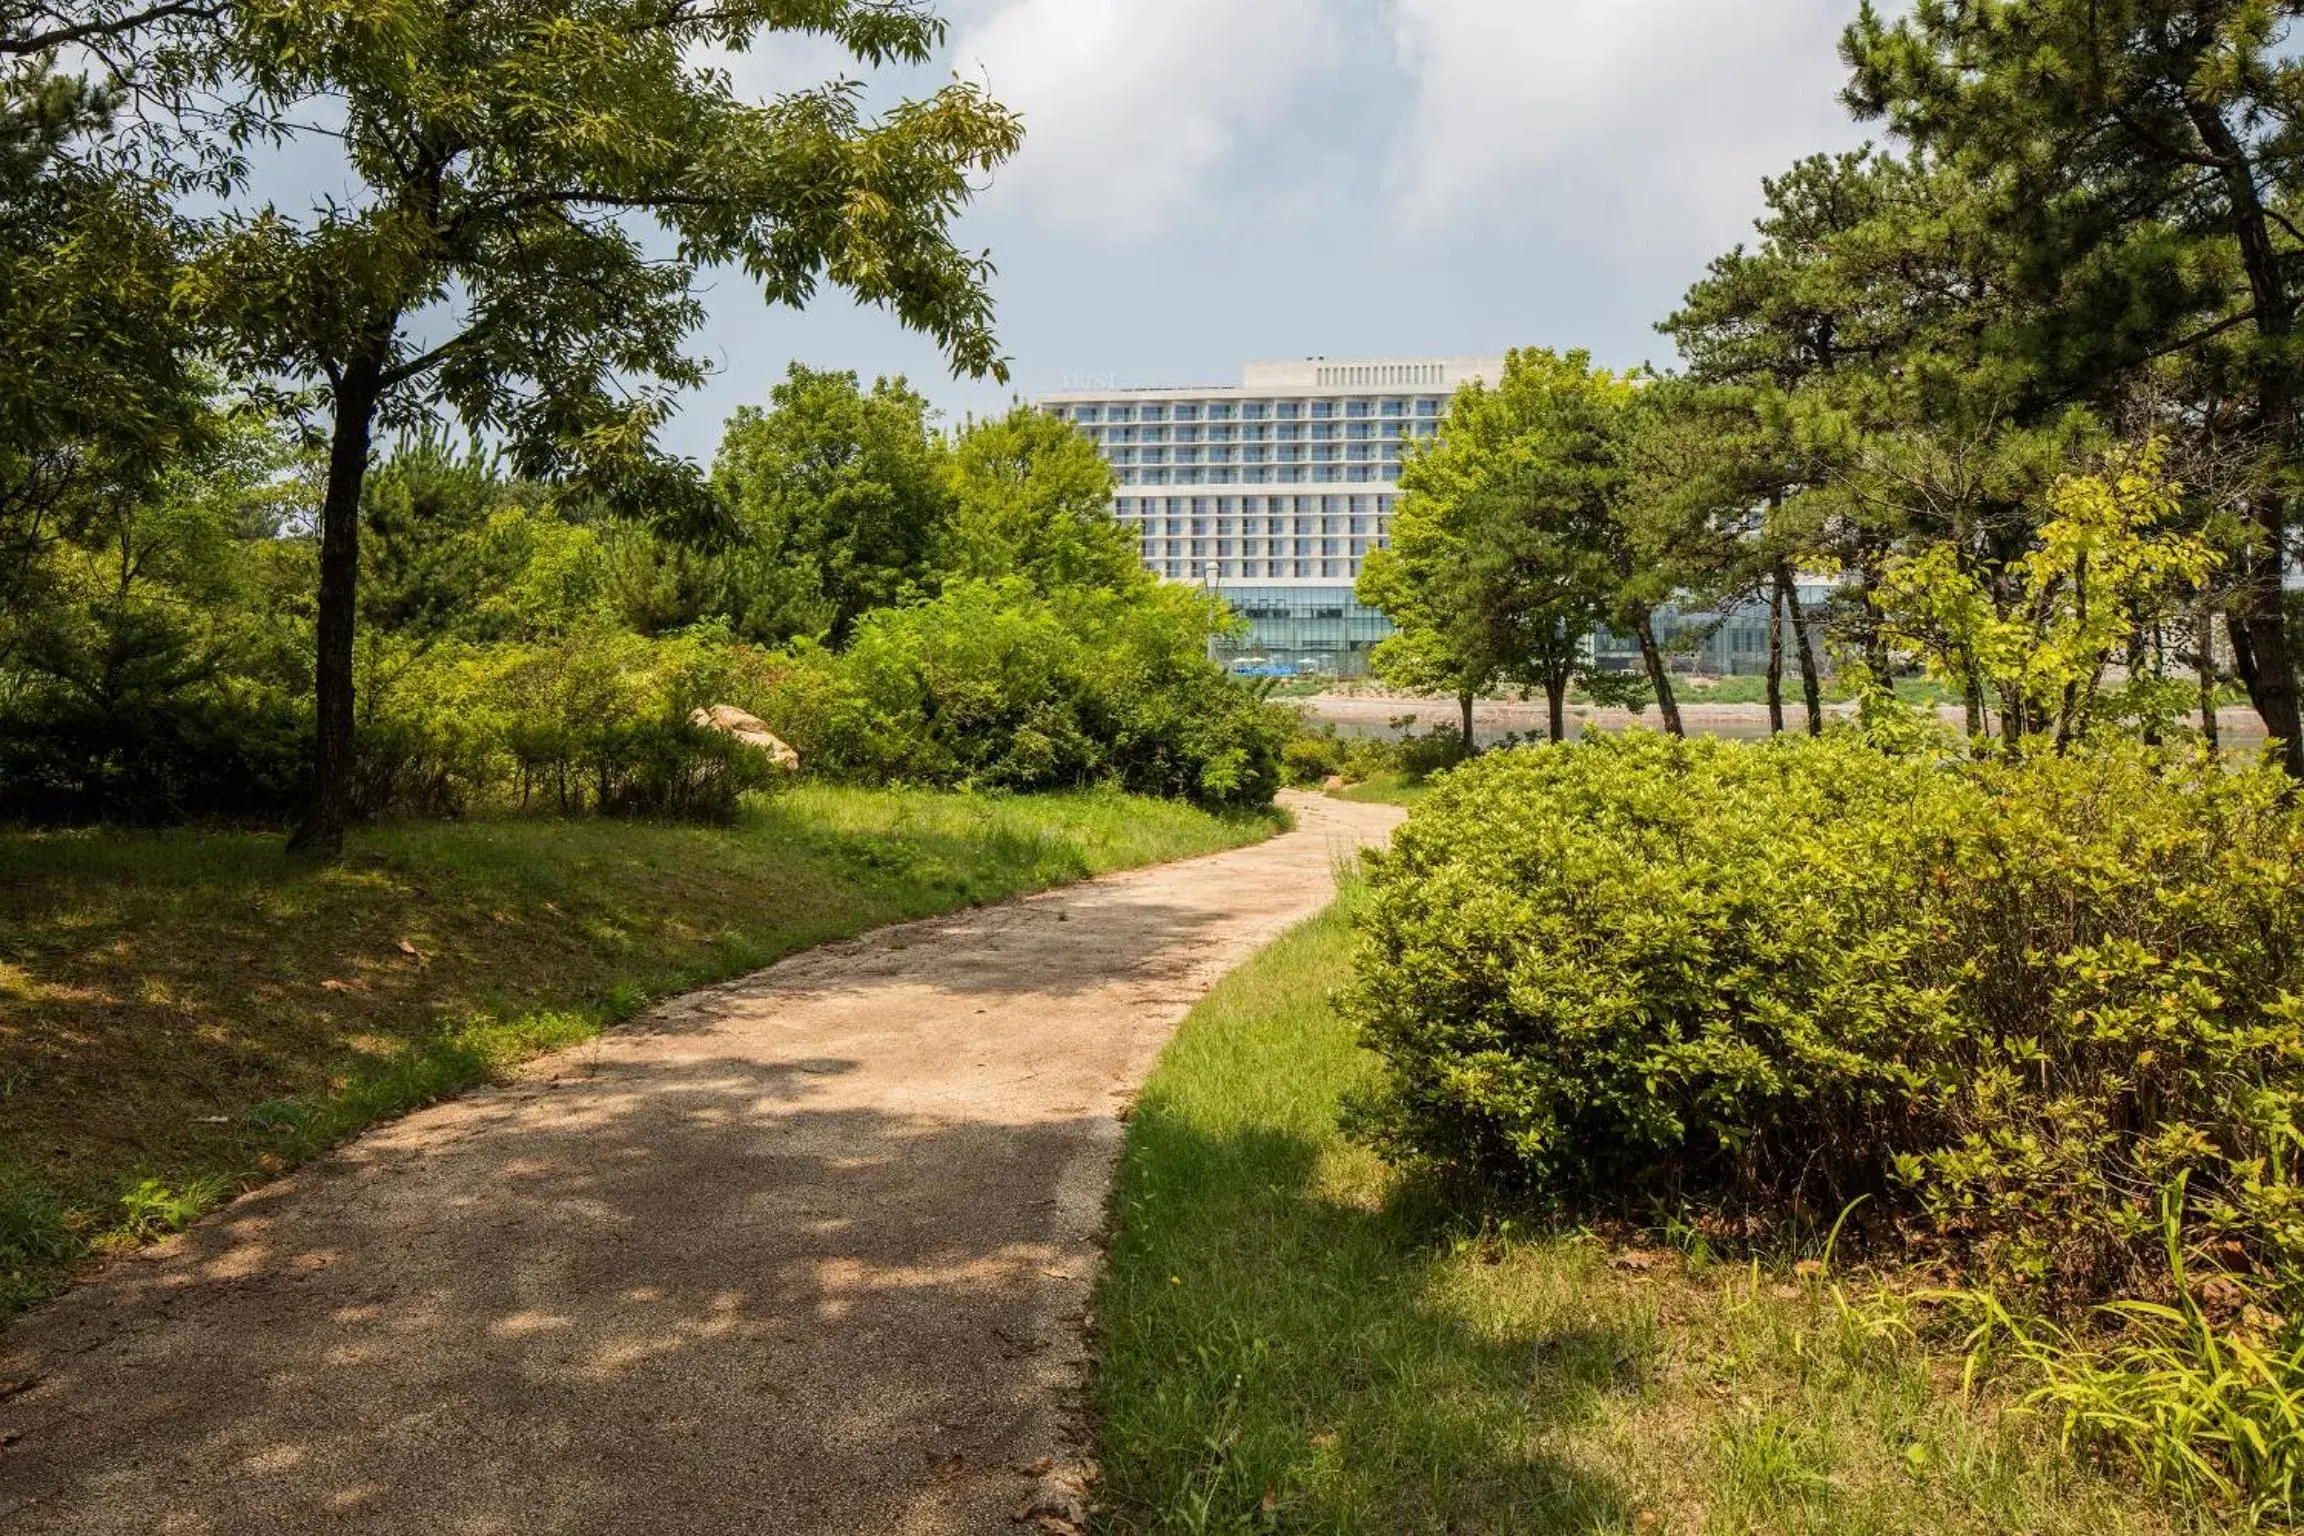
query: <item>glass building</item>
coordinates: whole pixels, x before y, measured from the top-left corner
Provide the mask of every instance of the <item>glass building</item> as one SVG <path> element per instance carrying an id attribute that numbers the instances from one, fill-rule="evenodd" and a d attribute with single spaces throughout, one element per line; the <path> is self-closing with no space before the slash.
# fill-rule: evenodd
<path id="1" fill-rule="evenodd" d="M 1367 552 L 1386 544 L 1406 444 L 1434 436 L 1455 388 L 1474 379 L 1494 384 L 1502 375 L 1502 357 L 1250 363 L 1239 385 L 1063 392 L 1045 397 L 1040 406 L 1096 441 L 1114 471 L 1116 517 L 1136 535 L 1142 559 L 1155 574 L 1217 590 L 1249 623 L 1249 635 L 1232 644 L 1233 660 L 1244 671 L 1354 673 L 1365 671 L 1367 652 L 1390 631 L 1383 616 L 1354 602 L 1353 585 Z"/>

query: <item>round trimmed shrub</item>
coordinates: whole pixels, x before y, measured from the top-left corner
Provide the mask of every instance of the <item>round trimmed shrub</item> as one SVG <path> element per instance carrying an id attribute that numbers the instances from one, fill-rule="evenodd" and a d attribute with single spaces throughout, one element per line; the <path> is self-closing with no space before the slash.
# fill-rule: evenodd
<path id="1" fill-rule="evenodd" d="M 1364 951 L 1347 1002 L 1386 1069 L 1357 1121 L 1392 1157 L 1587 1210 L 1639 1212 L 1682 1203 L 1822 1223 L 1859 1196 L 1953 1258 L 2076 1296 L 2098 1294 L 2156 1264 L 2162 1194 L 2183 1181 L 2187 1227 L 2271 1265 L 2304 1248 L 2291 1177 L 2304 1065 L 2304 831 L 2279 772 L 2124 746 L 2012 764 L 1883 752 L 1852 731 L 1751 745 L 1635 733 L 1489 755 L 1447 776 L 1370 868 Z"/>

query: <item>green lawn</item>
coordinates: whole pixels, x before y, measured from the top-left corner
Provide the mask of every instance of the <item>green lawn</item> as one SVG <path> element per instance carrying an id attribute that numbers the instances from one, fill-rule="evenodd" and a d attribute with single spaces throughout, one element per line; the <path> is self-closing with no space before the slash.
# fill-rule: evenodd
<path id="1" fill-rule="evenodd" d="M 1101 1429 L 1105 1532 L 1815 1533 L 1819 1536 L 2170 1532 L 2184 1527 L 2058 1453 L 2044 1427 L 1987 1400 L 1963 1402 L 1957 1366 L 1844 1317 L 1822 1280 L 1706 1262 L 1700 1253 L 1453 1220 L 1338 1132 L 1338 1102 L 1370 1063 L 1324 1000 L 1349 967 L 1349 924 L 1334 911 L 1293 933 L 1224 982 L 1186 1021 L 1137 1105 L 1114 1198 L 1115 1241 L 1096 1307 L 1101 1339 L 1093 1392 Z"/>
<path id="2" fill-rule="evenodd" d="M 52 1291 L 91 1248 L 143 1240 L 378 1119 L 463 1087 L 538 1051 L 578 1040 L 661 996 L 753 969 L 807 944 L 1121 868 L 1252 842 L 1273 829 L 1270 819 L 1223 820 L 1177 804 L 1104 794 L 1018 798 L 800 788 L 756 804 L 730 828 L 521 818 L 393 826 L 357 834 L 342 865 L 318 870 L 287 861 L 276 837 L 208 832 L 0 834 L 0 1316 Z"/>

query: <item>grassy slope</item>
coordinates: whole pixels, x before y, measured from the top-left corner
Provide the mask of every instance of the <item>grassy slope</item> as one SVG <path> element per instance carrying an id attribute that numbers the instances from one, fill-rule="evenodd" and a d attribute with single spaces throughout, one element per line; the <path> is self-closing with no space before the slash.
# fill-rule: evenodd
<path id="1" fill-rule="evenodd" d="M 1270 830 L 1265 820 L 1223 821 L 1175 804 L 1101 795 L 1002 798 L 801 788 L 757 806 L 733 829 L 525 819 L 389 827 L 357 836 L 342 866 L 319 871 L 289 864 L 273 837 L 201 833 L 0 835 L 0 1316 L 54 1288 L 89 1247 L 143 1239 L 376 1119 L 464 1086 L 538 1051 L 573 1041 L 665 994 L 752 969 L 811 943 L 1119 868 L 1250 842 Z"/>
<path id="2" fill-rule="evenodd" d="M 1110 1532 L 1545 1532 L 2084 1533 L 2170 1531 L 2135 1495 L 2061 1459 L 2036 1423 L 1960 1401 L 1956 1370 L 1844 1324 L 1824 1286 L 1659 1252 L 1617 1250 L 1589 1237 L 1470 1229 L 1446 1223 L 1336 1127 L 1339 1099 L 1370 1063 L 1323 1000 L 1349 967 L 1349 925 L 1334 912 L 1292 934 L 1222 984 L 1186 1021 L 1138 1105 L 1114 1198 L 1115 1243 L 1096 1309 L 1103 1335 L 1095 1384 Z"/>

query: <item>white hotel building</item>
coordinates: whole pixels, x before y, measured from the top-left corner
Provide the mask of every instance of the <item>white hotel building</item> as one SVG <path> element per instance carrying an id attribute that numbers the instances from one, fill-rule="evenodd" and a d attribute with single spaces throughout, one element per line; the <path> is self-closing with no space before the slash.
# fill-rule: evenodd
<path id="1" fill-rule="evenodd" d="M 1501 357 L 1250 363 L 1239 386 L 1060 392 L 1043 398 L 1042 408 L 1075 426 L 1097 443 L 1115 472 L 1117 518 L 1136 533 L 1144 563 L 1165 578 L 1213 586 L 1253 624 L 1249 648 L 1279 665 L 1309 662 L 1328 670 L 1357 671 L 1388 625 L 1352 600 L 1352 586 L 1367 551 L 1385 544 L 1406 442 L 1434 435 L 1451 395 L 1466 381 L 1500 379 Z"/>

